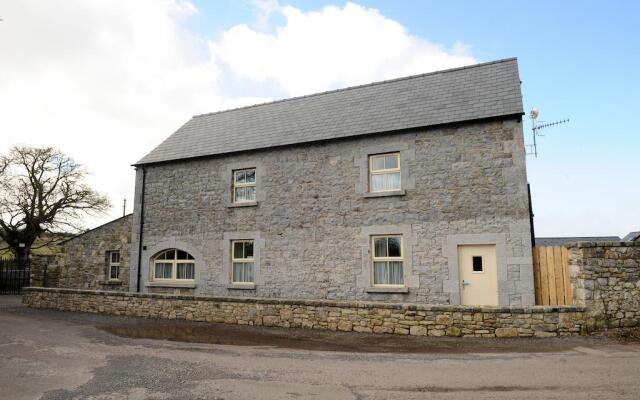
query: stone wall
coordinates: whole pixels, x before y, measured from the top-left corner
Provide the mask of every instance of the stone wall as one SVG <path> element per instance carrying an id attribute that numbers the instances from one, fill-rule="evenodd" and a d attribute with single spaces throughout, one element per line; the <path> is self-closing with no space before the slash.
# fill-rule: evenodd
<path id="1" fill-rule="evenodd" d="M 30 256 L 30 286 L 47 287 L 59 287 L 59 280 L 60 270 L 57 263 L 58 255 L 47 255 L 45 256 L 35 255 Z"/>
<path id="2" fill-rule="evenodd" d="M 491 307 L 429 306 L 395 303 L 343 301 L 282 300 L 249 298 L 223 298 L 153 294 L 140 294 L 66 289 L 26 288 L 23 292 L 23 303 L 30 307 L 39 308 L 153 318 L 190 320 L 245 325 L 254 325 L 390 334 L 426 336 L 503 337 L 540 337 L 578 335 L 584 332 L 585 308 L 580 306 L 548 307 L 539 306 L 525 307 Z"/>
<path id="3" fill-rule="evenodd" d="M 534 292 L 522 124 L 517 119 L 464 124 L 454 127 L 377 135 L 144 166 L 146 173 L 141 287 L 146 292 L 162 291 L 189 292 L 195 295 L 303 299 L 360 300 L 428 304 L 461 304 L 456 244 L 495 244 L 498 252 L 499 305 L 534 304 Z M 394 293 L 372 290 L 368 234 L 402 234 L 405 240 L 405 288 Z M 196 258 L 195 289 L 160 287 L 150 284 L 150 259 L 160 251 L 173 246 L 188 251 Z M 390 196 L 371 196 L 367 194 L 367 155 L 400 151 L 403 190 Z M 231 285 L 227 255 L 232 237 L 256 240 L 256 286 L 241 288 Z M 257 203 L 242 208 L 229 204 L 232 170 L 251 167 L 257 168 Z M 137 261 L 142 180 L 142 168 L 137 170 L 131 258 Z M 130 289 L 134 292 L 137 271 L 132 267 Z"/>
<path id="4" fill-rule="evenodd" d="M 62 251 L 57 260 L 60 270 L 58 287 L 65 288 L 121 290 L 125 291 L 129 290 L 130 267 L 131 227 L 132 215 L 127 215 L 79 235 L 62 243 Z M 109 280 L 107 256 L 108 251 L 120 251 L 120 280 Z"/>
<path id="5" fill-rule="evenodd" d="M 569 268 L 573 287 L 574 303 L 585 305 L 590 309 L 589 325 L 594 328 L 608 327 L 612 328 L 636 326 L 640 325 L 640 242 L 580 242 L 568 246 Z"/>

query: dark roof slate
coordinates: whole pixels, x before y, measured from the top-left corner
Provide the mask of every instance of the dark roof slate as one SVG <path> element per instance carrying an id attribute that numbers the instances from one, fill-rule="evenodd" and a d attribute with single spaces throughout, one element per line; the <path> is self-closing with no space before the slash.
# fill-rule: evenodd
<path id="1" fill-rule="evenodd" d="M 622 240 L 625 241 L 639 241 L 640 239 L 640 231 L 635 231 L 627 234 Z"/>
<path id="2" fill-rule="evenodd" d="M 392 131 L 512 115 L 522 115 L 523 109 L 517 60 L 513 58 L 374 83 L 224 111 L 195 116 L 139 161 L 137 165 L 228 153 Z"/>

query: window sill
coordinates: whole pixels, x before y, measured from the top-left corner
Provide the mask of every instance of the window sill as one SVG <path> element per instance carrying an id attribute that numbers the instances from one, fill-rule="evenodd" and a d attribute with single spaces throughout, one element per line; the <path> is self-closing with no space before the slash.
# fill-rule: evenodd
<path id="1" fill-rule="evenodd" d="M 409 291 L 408 287 L 390 287 L 379 286 L 375 287 L 370 287 L 364 290 L 368 293 L 408 293 Z"/>
<path id="2" fill-rule="evenodd" d="M 196 284 L 193 282 L 184 283 L 180 282 L 146 282 L 144 287 L 160 287 L 181 288 L 196 288 Z"/>
<path id="3" fill-rule="evenodd" d="M 232 290 L 255 290 L 256 286 L 254 283 L 233 283 L 235 284 L 230 284 L 226 286 L 227 289 Z"/>
<path id="4" fill-rule="evenodd" d="M 102 285 L 120 285 L 123 283 L 122 280 L 118 279 L 111 279 L 109 280 L 98 282 Z"/>
<path id="5" fill-rule="evenodd" d="M 252 202 L 248 202 L 232 203 L 228 204 L 228 208 L 248 207 L 258 206 L 258 202 L 254 201 Z"/>
<path id="6" fill-rule="evenodd" d="M 406 195 L 406 190 L 402 189 L 402 190 L 391 191 L 385 192 L 368 192 L 363 194 L 363 197 L 366 198 L 388 197 L 393 196 L 402 196 Z"/>

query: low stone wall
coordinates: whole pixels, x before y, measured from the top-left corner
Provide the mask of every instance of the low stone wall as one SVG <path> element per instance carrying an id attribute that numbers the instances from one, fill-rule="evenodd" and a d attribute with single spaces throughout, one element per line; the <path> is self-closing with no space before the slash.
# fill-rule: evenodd
<path id="1" fill-rule="evenodd" d="M 585 307 L 579 306 L 551 307 L 542 306 L 520 307 L 489 307 L 439 306 L 370 302 L 284 300 L 249 298 L 224 298 L 155 294 L 145 294 L 53 288 L 24 288 L 23 293 L 23 303 L 29 307 L 164 319 L 178 319 L 246 325 L 254 325 L 392 334 L 426 336 L 503 337 L 540 337 L 578 335 L 585 332 Z"/>
<path id="2" fill-rule="evenodd" d="M 568 246 L 568 260 L 574 295 L 574 303 L 587 306 L 589 310 L 588 324 L 590 329 L 627 327 L 640 326 L 640 242 L 579 242 Z"/>

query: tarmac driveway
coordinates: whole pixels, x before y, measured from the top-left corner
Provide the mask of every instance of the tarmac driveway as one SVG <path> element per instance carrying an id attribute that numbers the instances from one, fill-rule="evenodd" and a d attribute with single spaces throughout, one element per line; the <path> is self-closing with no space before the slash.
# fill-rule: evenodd
<path id="1" fill-rule="evenodd" d="M 619 343 L 606 338 L 480 340 L 406 337 L 232 326 L 172 321 L 158 321 L 28 309 L 21 306 L 17 297 L 0 296 L 0 399 L 391 399 L 640 399 L 640 343 Z"/>

